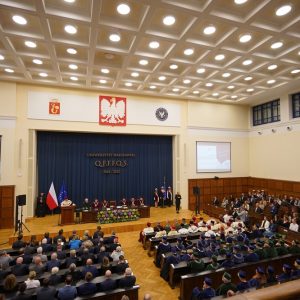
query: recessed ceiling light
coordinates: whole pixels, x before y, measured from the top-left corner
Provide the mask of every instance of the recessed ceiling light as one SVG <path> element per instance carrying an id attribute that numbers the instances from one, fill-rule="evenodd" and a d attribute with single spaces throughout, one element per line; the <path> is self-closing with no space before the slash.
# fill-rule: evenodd
<path id="1" fill-rule="evenodd" d="M 77 50 L 73 48 L 68 48 L 67 51 L 68 53 L 73 55 L 77 54 Z"/>
<path id="2" fill-rule="evenodd" d="M 232 99 L 236 99 L 238 97 L 236 95 L 232 95 L 231 97 Z"/>
<path id="3" fill-rule="evenodd" d="M 77 32 L 77 28 L 75 26 L 71 25 L 66 25 L 64 28 L 67 33 L 72 34 L 76 34 Z"/>
<path id="4" fill-rule="evenodd" d="M 283 43 L 281 42 L 276 42 L 272 44 L 271 47 L 273 49 L 277 49 L 283 46 Z"/>
<path id="5" fill-rule="evenodd" d="M 69 64 L 69 68 L 73 70 L 77 70 L 78 68 L 79 67 L 75 64 Z"/>
<path id="6" fill-rule="evenodd" d="M 173 70 L 174 70 L 178 68 L 178 65 L 174 64 L 172 64 L 168 67 Z"/>
<path id="7" fill-rule="evenodd" d="M 300 51 L 299 50 L 298 55 L 300 55 Z"/>
<path id="8" fill-rule="evenodd" d="M 252 38 L 253 37 L 249 34 L 246 34 L 242 35 L 239 39 L 239 40 L 241 43 L 245 43 L 249 42 Z"/>
<path id="9" fill-rule="evenodd" d="M 76 1 L 74 0 L 63 0 L 67 3 L 74 3 Z"/>
<path id="10" fill-rule="evenodd" d="M 137 72 L 132 72 L 131 75 L 133 77 L 139 77 L 139 73 Z"/>
<path id="11" fill-rule="evenodd" d="M 3 55 L 0 54 L 0 60 L 4 60 L 5 59 Z"/>
<path id="12" fill-rule="evenodd" d="M 114 54 L 109 53 L 105 53 L 104 56 L 105 58 L 110 60 L 114 58 L 115 57 Z"/>
<path id="13" fill-rule="evenodd" d="M 27 24 L 27 20 L 23 17 L 19 15 L 14 15 L 12 18 L 14 22 L 20 25 L 25 25 Z"/>
<path id="14" fill-rule="evenodd" d="M 234 0 L 235 4 L 240 5 L 245 3 L 249 0 Z"/>
<path id="15" fill-rule="evenodd" d="M 284 5 L 282 6 L 276 10 L 276 15 L 279 16 L 283 16 L 289 13 L 291 10 L 292 9 L 291 5 Z"/>
<path id="16" fill-rule="evenodd" d="M 245 91 L 249 92 L 253 92 L 255 90 L 253 88 L 249 88 Z"/>
<path id="17" fill-rule="evenodd" d="M 249 65 L 250 65 L 254 62 L 250 59 L 243 61 L 243 63 L 242 64 L 246 66 Z"/>
<path id="18" fill-rule="evenodd" d="M 300 72 L 300 69 L 294 69 L 296 70 L 292 70 L 291 73 L 292 74 L 296 74 Z"/>
<path id="19" fill-rule="evenodd" d="M 193 54 L 194 53 L 194 49 L 190 48 L 188 48 L 184 50 L 184 55 L 189 56 Z"/>
<path id="20" fill-rule="evenodd" d="M 8 73 L 14 73 L 14 70 L 9 68 L 5 68 L 4 71 Z"/>
<path id="21" fill-rule="evenodd" d="M 110 41 L 114 42 L 118 42 L 122 39 L 121 38 L 119 34 L 111 34 L 109 37 Z"/>
<path id="22" fill-rule="evenodd" d="M 213 83 L 209 83 L 211 82 L 207 83 L 206 82 L 205 86 L 210 87 L 214 86 L 213 85 Z"/>
<path id="23" fill-rule="evenodd" d="M 193 90 L 193 94 L 199 94 L 200 92 L 196 90 L 194 92 Z"/>
<path id="24" fill-rule="evenodd" d="M 170 15 L 163 18 L 163 23 L 168 26 L 170 26 L 174 24 L 175 22 L 176 21 L 174 16 Z"/>
<path id="25" fill-rule="evenodd" d="M 198 68 L 196 72 L 199 74 L 201 74 L 205 73 L 206 69 L 204 68 Z"/>
<path id="26" fill-rule="evenodd" d="M 108 81 L 104 79 L 100 79 L 99 82 L 99 83 L 104 84 L 108 83 L 106 82 Z"/>
<path id="27" fill-rule="evenodd" d="M 244 78 L 245 81 L 249 81 L 253 79 L 253 77 L 249 76 L 248 76 Z"/>
<path id="28" fill-rule="evenodd" d="M 133 85 L 131 82 L 127 82 L 126 81 L 125 86 L 130 87 Z"/>
<path id="29" fill-rule="evenodd" d="M 48 74 L 44 72 L 43 72 L 39 73 L 40 78 L 41 77 L 45 77 L 43 78 L 48 77 Z"/>
<path id="30" fill-rule="evenodd" d="M 178 92 L 179 90 L 179 88 L 173 88 L 172 91 L 174 92 Z"/>
<path id="31" fill-rule="evenodd" d="M 230 85 L 226 88 L 230 89 L 234 89 L 236 87 L 234 85 Z"/>
<path id="32" fill-rule="evenodd" d="M 107 70 L 109 69 L 103 68 L 101 70 L 102 73 L 107 74 L 111 71 Z"/>
<path id="33" fill-rule="evenodd" d="M 36 48 L 37 46 L 35 42 L 29 41 L 25 41 L 25 45 L 30 48 Z"/>
<path id="34" fill-rule="evenodd" d="M 42 60 L 38 59 L 33 59 L 32 62 L 38 65 L 42 65 L 43 64 Z"/>
<path id="35" fill-rule="evenodd" d="M 151 89 L 156 89 L 156 86 L 155 85 L 151 85 L 150 88 Z"/>
<path id="36" fill-rule="evenodd" d="M 160 76 L 157 78 L 161 81 L 167 80 L 166 79 L 166 77 L 164 76 Z"/>
<path id="37" fill-rule="evenodd" d="M 224 60 L 225 56 L 224 54 L 219 54 L 215 56 L 215 60 L 219 61 Z"/>
<path id="38" fill-rule="evenodd" d="M 155 49 L 159 48 L 160 45 L 159 42 L 155 41 L 153 41 L 149 43 L 149 47 L 153 49 Z"/>
<path id="39" fill-rule="evenodd" d="M 78 77 L 74 76 L 72 76 L 69 78 L 73 81 L 78 81 Z"/>
<path id="40" fill-rule="evenodd" d="M 120 3 L 117 7 L 117 10 L 119 14 L 124 15 L 126 15 L 130 13 L 130 9 L 129 5 L 128 5 L 124 3 L 121 4 Z"/>
<path id="41" fill-rule="evenodd" d="M 187 79 L 183 80 L 183 83 L 186 84 L 190 84 L 191 82 L 191 80 L 190 79 Z"/>
<path id="42" fill-rule="evenodd" d="M 142 65 L 148 65 L 148 60 L 143 59 L 139 61 L 139 64 Z"/>
<path id="43" fill-rule="evenodd" d="M 215 33 L 216 29 L 216 27 L 212 25 L 208 25 L 210 26 L 205 27 L 203 31 L 204 34 L 209 35 Z"/>
<path id="44" fill-rule="evenodd" d="M 272 79 L 270 80 L 269 81 L 268 79 L 267 84 L 272 84 L 276 82 L 276 80 Z"/>
<path id="45" fill-rule="evenodd" d="M 278 66 L 275 64 L 271 64 L 273 65 L 268 66 L 268 70 L 275 70 Z"/>
<path id="46" fill-rule="evenodd" d="M 219 93 L 216 92 L 211 95 L 215 97 L 219 96 Z"/>
<path id="47" fill-rule="evenodd" d="M 226 72 L 222 74 L 222 77 L 227 78 L 231 76 L 231 74 L 227 72 Z"/>

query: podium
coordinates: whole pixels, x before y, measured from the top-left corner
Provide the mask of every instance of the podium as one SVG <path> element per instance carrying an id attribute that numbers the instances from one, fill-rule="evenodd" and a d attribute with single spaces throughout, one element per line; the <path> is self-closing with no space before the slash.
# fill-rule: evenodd
<path id="1" fill-rule="evenodd" d="M 74 224 L 74 216 L 75 206 L 73 205 L 65 207 L 61 207 L 61 220 L 60 225 L 67 225 Z"/>

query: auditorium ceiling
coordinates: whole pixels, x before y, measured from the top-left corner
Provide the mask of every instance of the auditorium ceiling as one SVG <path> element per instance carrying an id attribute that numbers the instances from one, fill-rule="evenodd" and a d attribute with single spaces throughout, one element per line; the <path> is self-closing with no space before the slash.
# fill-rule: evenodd
<path id="1" fill-rule="evenodd" d="M 103 93 L 114 92 L 121 95 L 135 94 L 169 98 L 214 101 L 229 103 L 252 104 L 258 101 L 274 100 L 281 92 L 295 89 L 300 86 L 300 0 L 107 0 L 0 0 L 0 79 L 17 82 L 94 90 Z"/>

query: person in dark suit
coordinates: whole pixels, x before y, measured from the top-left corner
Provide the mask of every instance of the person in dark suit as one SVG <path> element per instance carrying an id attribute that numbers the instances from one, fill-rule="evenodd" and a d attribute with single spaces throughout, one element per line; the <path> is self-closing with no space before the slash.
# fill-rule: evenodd
<path id="1" fill-rule="evenodd" d="M 76 250 L 71 250 L 70 252 L 70 256 L 66 258 L 65 263 L 66 264 L 66 268 L 69 268 L 70 265 L 74 263 L 76 265 L 77 265 L 79 260 L 76 255 Z"/>
<path id="2" fill-rule="evenodd" d="M 77 294 L 77 290 L 75 286 L 71 286 L 72 281 L 72 277 L 71 276 L 67 276 L 65 282 L 65 286 L 59 289 L 58 292 L 58 299 L 63 300 L 72 300 L 76 298 Z"/>
<path id="3" fill-rule="evenodd" d="M 86 266 L 82 269 L 82 277 L 85 277 L 86 273 L 88 272 L 92 273 L 93 277 L 97 277 L 98 275 L 98 271 L 96 267 L 94 266 L 93 265 L 93 261 L 90 259 L 89 258 L 86 262 Z"/>
<path id="4" fill-rule="evenodd" d="M 82 277 L 81 271 L 76 269 L 76 266 L 73 262 L 69 267 L 68 271 L 65 274 L 66 278 L 68 275 L 71 276 L 72 280 L 72 285 L 76 285 L 76 284 Z"/>
<path id="5" fill-rule="evenodd" d="M 93 239 L 95 240 L 96 239 L 103 238 L 104 234 L 104 232 L 100 229 L 102 229 L 100 225 L 98 226 L 97 227 L 97 228 L 93 235 Z"/>
<path id="6" fill-rule="evenodd" d="M 46 263 L 46 269 L 49 273 L 51 271 L 53 267 L 58 267 L 59 269 L 60 265 L 60 261 L 57 258 L 57 253 L 55 252 L 51 254 L 51 260 Z"/>
<path id="7" fill-rule="evenodd" d="M 62 240 L 62 242 L 66 243 L 66 240 L 63 234 L 63 229 L 60 229 L 58 233 L 58 235 L 53 238 L 53 244 L 57 244 L 57 240 L 60 239 Z"/>
<path id="8" fill-rule="evenodd" d="M 176 213 L 180 213 L 179 212 L 181 204 L 181 198 L 182 198 L 179 192 L 177 192 L 175 196 Z"/>
<path id="9" fill-rule="evenodd" d="M 61 276 L 57 274 L 59 270 L 59 268 L 57 267 L 53 267 L 51 270 L 51 274 L 49 278 L 49 285 L 55 286 L 56 285 L 60 283 L 61 281 L 62 283 L 62 278 Z"/>
<path id="10" fill-rule="evenodd" d="M 101 246 L 100 248 L 100 252 L 97 255 L 97 259 L 98 263 L 102 263 L 104 257 L 110 258 L 108 257 L 110 257 L 110 253 L 107 251 L 106 250 L 105 246 Z"/>
<path id="11" fill-rule="evenodd" d="M 37 202 L 36 213 L 37 217 L 45 217 L 46 213 L 46 196 L 42 191 L 39 196 L 37 198 Z"/>
<path id="12" fill-rule="evenodd" d="M 18 249 L 23 248 L 27 245 L 26 244 L 23 240 L 23 234 L 19 234 L 17 238 L 17 242 L 16 240 L 12 245 L 12 249 Z"/>
<path id="13" fill-rule="evenodd" d="M 16 300 L 30 300 L 32 295 L 31 294 L 27 294 L 26 291 L 26 287 L 27 289 L 26 283 L 21 283 L 19 286 L 19 292 L 11 299 Z"/>
<path id="14" fill-rule="evenodd" d="M 93 294 L 97 292 L 97 289 L 96 284 L 91 282 L 93 278 L 93 277 L 92 273 L 88 272 L 87 272 L 85 276 L 85 280 L 86 282 L 77 287 L 78 295 L 80 296 L 84 296 Z"/>
<path id="15" fill-rule="evenodd" d="M 206 277 L 205 277 L 203 281 L 203 287 L 201 290 L 199 287 L 195 287 L 192 292 L 192 296 L 191 299 L 194 300 L 198 299 L 196 300 L 208 299 L 213 298 L 216 294 L 215 290 L 212 287 L 212 281 L 210 278 Z"/>
<path id="16" fill-rule="evenodd" d="M 51 300 L 56 300 L 56 296 L 57 292 L 56 288 L 49 286 L 49 279 L 44 277 L 42 287 L 38 288 L 36 292 L 36 296 L 37 300 L 46 300 L 44 299 Z"/>
<path id="17" fill-rule="evenodd" d="M 12 267 L 12 273 L 16 276 L 20 276 L 27 275 L 29 272 L 29 267 L 27 265 L 23 264 L 23 259 L 22 257 L 18 257 L 16 261 L 16 265 Z"/>
<path id="18" fill-rule="evenodd" d="M 128 269 L 128 264 L 125 260 L 124 256 L 122 254 L 119 258 L 119 260 L 115 268 L 116 273 L 120 274 L 124 274 L 124 273 L 126 269 L 127 267 Z"/>
<path id="19" fill-rule="evenodd" d="M 173 205 L 173 193 L 171 187 L 169 186 L 167 190 L 166 197 L 166 203 L 167 201 L 166 206 L 167 204 L 170 208 L 171 205 Z"/>
<path id="20" fill-rule="evenodd" d="M 116 282 L 115 280 L 111 279 L 111 274 L 112 274 L 110 270 L 107 270 L 105 274 L 105 280 L 99 284 L 99 291 L 106 291 L 115 289 L 117 287 Z"/>
<path id="21" fill-rule="evenodd" d="M 133 274 L 131 268 L 127 267 L 125 271 L 124 278 L 121 278 L 119 281 L 119 287 L 122 288 L 130 287 L 134 286 L 136 281 L 136 277 Z"/>
<path id="22" fill-rule="evenodd" d="M 92 259 L 92 262 L 95 258 L 94 255 L 90 253 L 88 248 L 84 248 L 83 250 L 83 254 L 81 255 L 82 265 L 85 265 L 87 260 L 90 259 Z"/>
<path id="23" fill-rule="evenodd" d="M 85 198 L 83 202 L 82 209 L 84 211 L 89 211 L 91 208 L 91 204 L 89 203 L 89 199 L 87 198 Z"/>

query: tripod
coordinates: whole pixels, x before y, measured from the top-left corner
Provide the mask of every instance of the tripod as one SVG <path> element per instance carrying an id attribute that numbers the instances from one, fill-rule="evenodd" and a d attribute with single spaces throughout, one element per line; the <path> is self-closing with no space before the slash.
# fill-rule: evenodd
<path id="1" fill-rule="evenodd" d="M 30 231 L 27 226 L 23 223 L 23 206 L 21 206 L 21 208 L 20 221 L 18 218 L 17 223 L 17 225 L 15 233 L 18 232 L 19 236 L 22 232 L 23 234 L 23 225 L 27 231 L 30 232 Z"/>

